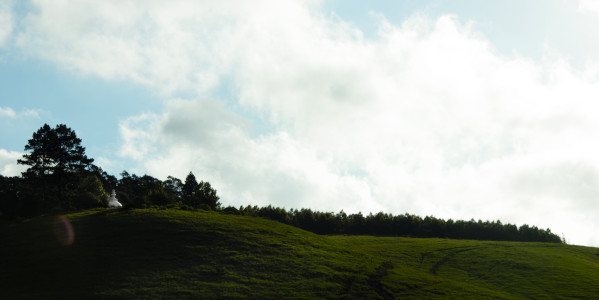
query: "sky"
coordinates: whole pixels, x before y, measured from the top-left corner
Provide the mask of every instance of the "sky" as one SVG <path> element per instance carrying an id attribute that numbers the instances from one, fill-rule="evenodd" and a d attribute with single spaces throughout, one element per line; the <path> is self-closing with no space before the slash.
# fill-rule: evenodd
<path id="1" fill-rule="evenodd" d="M 565 237 L 569 243 L 599 247 L 599 24 L 599 2 L 582 0 L 476 1 L 361 1 L 357 0 L 259 1 L 22 1 L 0 0 L 0 175 L 16 176 L 24 169 L 16 163 L 32 133 L 44 124 L 63 123 L 75 130 L 95 163 L 116 176 L 123 170 L 165 179 L 169 174 L 183 179 L 191 170 L 199 179 L 209 181 L 218 191 L 223 205 L 272 205 L 290 208 L 309 208 L 328 211 L 408 213 L 456 219 L 481 219 L 540 226 Z"/>

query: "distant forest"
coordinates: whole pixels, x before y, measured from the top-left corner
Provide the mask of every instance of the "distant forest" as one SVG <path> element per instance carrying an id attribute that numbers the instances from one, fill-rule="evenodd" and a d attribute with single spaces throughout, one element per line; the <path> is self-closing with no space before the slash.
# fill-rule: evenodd
<path id="1" fill-rule="evenodd" d="M 428 216 L 424 218 L 410 214 L 394 215 L 380 212 L 366 215 L 312 211 L 311 209 L 286 209 L 272 206 L 221 207 L 216 190 L 206 181 L 198 181 L 191 171 L 183 181 L 171 176 L 163 181 L 148 175 L 140 176 L 123 171 L 120 180 L 93 164 L 93 159 L 88 157 L 75 131 L 63 124 L 53 127 L 45 124 L 35 132 L 24 148 L 26 153 L 17 162 L 29 167 L 21 176 L 11 177 L 0 176 L 0 219 L 17 220 L 36 216 L 108 206 L 108 193 L 115 189 L 118 200 L 125 209 L 151 207 L 211 210 L 223 213 L 267 218 L 320 234 L 431 237 L 463 239 L 548 242 L 565 243 L 562 239 L 548 229 L 541 229 L 534 226 L 506 224 L 496 221 L 479 221 L 446 220 Z"/>

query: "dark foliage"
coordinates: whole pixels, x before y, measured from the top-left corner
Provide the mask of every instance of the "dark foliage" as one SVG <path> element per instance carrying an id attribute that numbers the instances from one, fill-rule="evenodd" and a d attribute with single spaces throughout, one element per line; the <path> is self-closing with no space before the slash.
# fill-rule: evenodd
<path id="1" fill-rule="evenodd" d="M 191 171 L 187 176 L 184 183 L 181 188 L 181 195 L 182 203 L 186 206 L 195 209 L 201 208 L 202 209 L 208 209 L 213 210 L 217 209 L 220 205 L 219 200 L 220 199 L 215 189 L 212 188 L 209 182 L 202 181 L 198 183 L 194 174 Z"/>
<path id="2" fill-rule="evenodd" d="M 116 177 L 106 172 L 99 167 L 92 164 L 89 168 L 89 173 L 90 173 L 96 176 L 101 182 L 106 192 L 108 193 L 116 188 L 118 181 Z"/>
<path id="3" fill-rule="evenodd" d="M 92 208 L 104 206 L 106 197 L 102 183 L 95 175 L 88 173 L 83 173 L 79 174 L 64 174 L 60 176 L 54 174 L 32 177 L 2 177 L 0 181 L 0 214 L 11 219 L 17 217 L 30 217 L 50 213 L 65 211 L 69 211 Z"/>
<path id="4" fill-rule="evenodd" d="M 198 185 L 197 181 L 193 173 L 191 171 L 187 176 L 185 180 L 185 182 L 182 187 L 182 200 L 184 204 L 188 205 L 193 206 L 194 198 L 193 200 L 194 193 Z"/>
<path id="5" fill-rule="evenodd" d="M 292 209 L 288 211 L 283 208 L 269 206 L 264 207 L 248 206 L 237 208 L 229 206 L 223 209 L 223 213 L 261 217 L 274 220 L 320 234 L 336 234 L 359 235 L 429 237 L 484 240 L 511 241 L 546 242 L 562 243 L 562 239 L 548 229 L 540 229 L 534 226 L 523 225 L 519 227 L 512 224 L 503 224 L 499 221 L 490 222 L 478 220 L 462 221 L 446 220 L 428 216 L 424 218 L 410 214 L 394 215 L 381 212 L 364 216 L 360 213 L 348 215 L 342 211 L 337 213 L 313 211 L 309 209 Z"/>
<path id="6" fill-rule="evenodd" d="M 19 205 L 22 204 L 19 200 L 20 196 L 20 191 L 22 190 L 20 178 L 16 177 L 5 177 L 0 174 L 0 216 L 4 216 L 5 218 L 12 219 L 21 213 Z"/>
<path id="7" fill-rule="evenodd" d="M 13 178 L 5 180 L 2 185 L 3 194 L 14 203 L 5 205 L 10 208 L 6 214 L 11 217 L 20 216 L 28 217 L 51 212 L 59 211 L 83 209 L 102 206 L 105 199 L 104 185 L 102 179 L 106 180 L 106 185 L 110 184 L 110 176 L 97 167 L 92 165 L 93 159 L 86 157 L 85 149 L 81 144 L 81 140 L 72 129 L 63 124 L 59 124 L 52 128 L 46 123 L 35 132 L 24 148 L 26 152 L 17 163 L 29 166 L 21 178 Z"/>
<path id="8" fill-rule="evenodd" d="M 171 195 L 176 199 L 182 199 L 183 195 L 183 184 L 181 180 L 177 178 L 170 176 L 166 177 L 168 178 L 164 182 L 164 187 L 167 193 Z"/>
<path id="9" fill-rule="evenodd" d="M 18 163 L 30 166 L 24 175 L 33 177 L 54 174 L 72 172 L 81 172 L 90 166 L 93 160 L 85 155 L 85 148 L 81 146 L 81 139 L 77 137 L 75 132 L 63 124 L 56 125 L 53 129 L 47 124 L 45 124 L 34 133 L 32 137 L 28 142 L 24 149 L 30 152 L 23 155 L 23 159 L 19 159 Z"/>
<path id="10" fill-rule="evenodd" d="M 140 208 L 155 204 L 150 201 L 158 198 L 154 196 L 149 198 L 150 193 L 157 191 L 161 186 L 162 182 L 156 178 L 146 175 L 140 177 L 134 174 L 130 174 L 124 170 L 121 174 L 122 178 L 118 181 L 116 190 L 117 194 L 117 197 L 124 207 L 129 208 Z"/>
<path id="11" fill-rule="evenodd" d="M 219 200 L 220 199 L 215 189 L 212 188 L 209 182 L 201 181 L 196 188 L 194 192 L 194 196 L 200 204 L 200 206 L 204 205 L 208 207 L 209 209 L 214 210 L 218 209 L 220 205 Z"/>
<path id="12" fill-rule="evenodd" d="M 217 209 L 220 205 L 216 190 L 211 187 L 209 183 L 203 181 L 198 184 L 194 176 L 191 172 L 188 176 L 184 185 L 180 179 L 170 176 L 164 182 L 158 179 L 148 175 L 140 176 L 123 171 L 121 174 L 122 178 L 116 184 L 117 199 L 127 208 L 141 208 L 151 206 L 179 207 L 183 208 L 213 210 Z"/>

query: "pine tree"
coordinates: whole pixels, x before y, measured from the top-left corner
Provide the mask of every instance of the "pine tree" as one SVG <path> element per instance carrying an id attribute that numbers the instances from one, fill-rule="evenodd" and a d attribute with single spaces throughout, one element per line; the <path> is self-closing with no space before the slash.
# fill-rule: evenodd
<path id="1" fill-rule="evenodd" d="M 90 167 L 93 160 L 85 155 L 85 149 L 81 144 L 81 139 L 77 137 L 75 132 L 63 124 L 56 125 L 53 129 L 47 124 L 45 124 L 34 133 L 32 137 L 28 142 L 24 149 L 30 153 L 23 154 L 23 159 L 19 159 L 17 163 L 30 166 L 23 175 L 31 177 L 53 174 L 81 172 Z"/>
<path id="2" fill-rule="evenodd" d="M 35 132 L 24 148 L 26 152 L 17 163 L 30 166 L 23 174 L 28 184 L 28 190 L 31 194 L 29 198 L 33 204 L 31 210 L 32 214 L 56 210 L 67 210 L 84 206 L 84 203 L 78 203 L 69 196 L 79 191 L 73 191 L 85 174 L 91 170 L 93 159 L 86 157 L 85 149 L 81 144 L 81 140 L 72 129 L 63 124 L 59 124 L 53 128 L 45 124 Z M 95 196 L 101 197 L 102 193 L 98 191 Z M 82 197 L 75 197 L 80 200 L 88 198 Z"/>
<path id="3" fill-rule="evenodd" d="M 182 188 L 182 197 L 183 203 L 187 205 L 194 206 L 194 196 L 197 186 L 198 188 L 198 183 L 193 173 L 191 171 L 187 176 L 185 180 L 185 182 Z"/>

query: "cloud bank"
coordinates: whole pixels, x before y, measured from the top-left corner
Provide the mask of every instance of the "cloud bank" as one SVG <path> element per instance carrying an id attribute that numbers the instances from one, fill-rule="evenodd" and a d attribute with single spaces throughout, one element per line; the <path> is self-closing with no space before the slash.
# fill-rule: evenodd
<path id="1" fill-rule="evenodd" d="M 559 57 L 548 55 L 540 61 L 495 52 L 492 43 L 476 31 L 475 26 L 449 15 L 433 19 L 418 14 L 397 26 L 380 17 L 377 37 L 364 39 L 360 30 L 333 15 L 323 15 L 318 2 L 260 1 L 248 2 L 178 1 L 149 3 L 142 7 L 133 1 L 71 2 L 33 1 L 35 9 L 23 19 L 24 27 L 17 35 L 17 45 L 31 55 L 44 58 L 72 71 L 108 79 L 132 81 L 152 88 L 165 99 L 165 111 L 132 116 L 121 123 L 122 143 L 121 155 L 137 161 L 142 169 L 156 176 L 174 175 L 182 177 L 191 169 L 200 178 L 212 181 L 226 204 L 271 204 L 288 207 L 308 207 L 324 210 L 408 212 L 450 218 L 479 218 L 540 225 L 564 234 L 570 242 L 599 246 L 599 201 L 595 200 L 599 190 L 599 127 L 598 114 L 599 84 L 595 73 L 574 69 Z"/>

